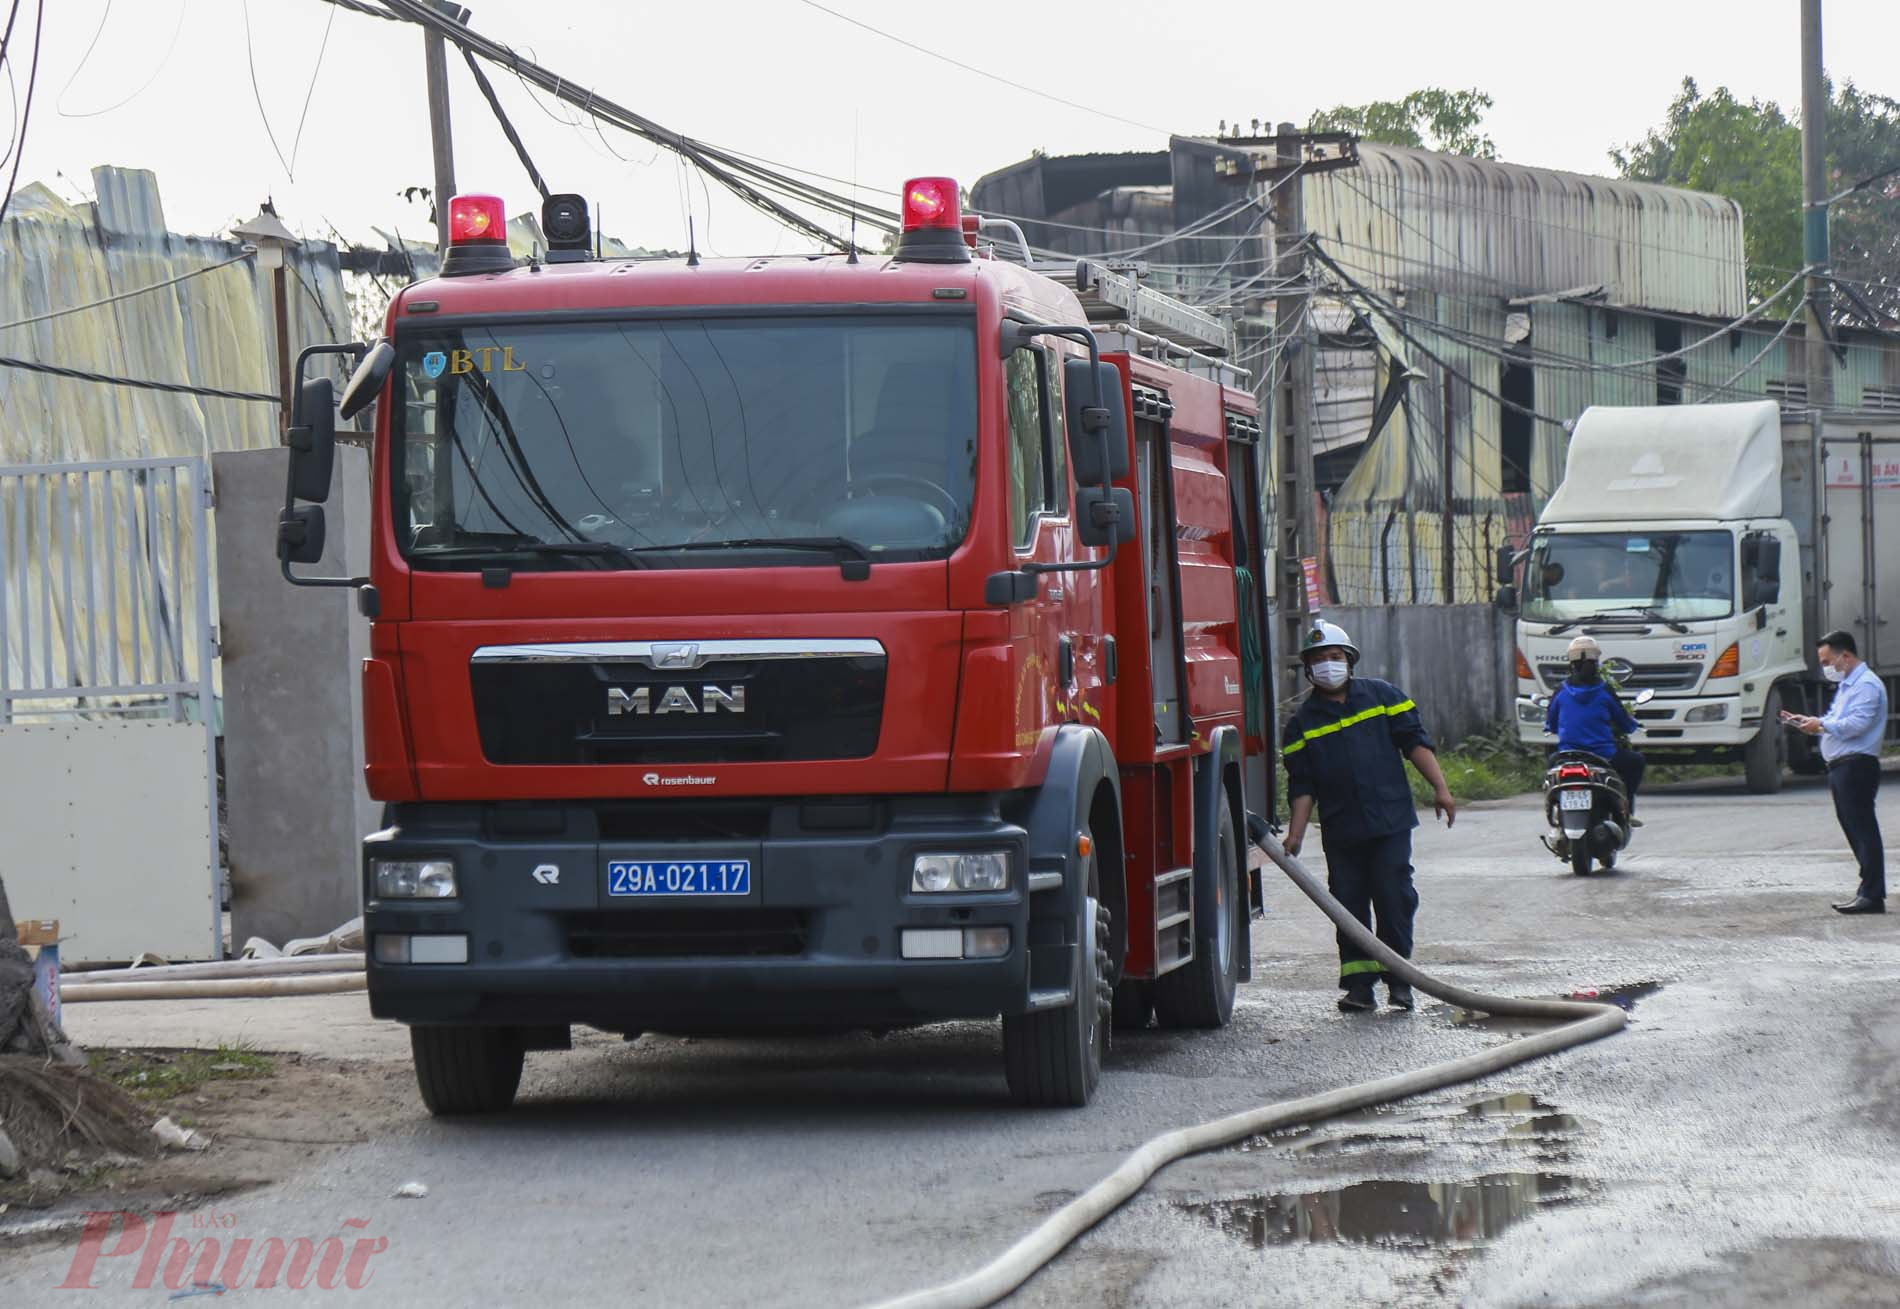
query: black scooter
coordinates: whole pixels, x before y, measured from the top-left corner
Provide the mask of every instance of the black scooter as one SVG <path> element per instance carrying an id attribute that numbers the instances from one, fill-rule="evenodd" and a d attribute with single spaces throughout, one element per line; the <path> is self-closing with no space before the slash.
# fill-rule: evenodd
<path id="1" fill-rule="evenodd" d="M 1617 855 L 1628 846 L 1632 834 L 1627 791 L 1621 778 L 1607 759 L 1586 750 L 1558 751 L 1552 757 L 1543 784 L 1545 815 L 1552 832 L 1539 838 L 1560 861 L 1568 861 L 1575 875 L 1588 876 L 1597 862 L 1606 870 L 1614 868 Z M 1625 704 L 1642 705 L 1653 699 L 1654 691 L 1645 689 Z M 1534 703 L 1546 708 L 1549 696 L 1539 696 Z"/>

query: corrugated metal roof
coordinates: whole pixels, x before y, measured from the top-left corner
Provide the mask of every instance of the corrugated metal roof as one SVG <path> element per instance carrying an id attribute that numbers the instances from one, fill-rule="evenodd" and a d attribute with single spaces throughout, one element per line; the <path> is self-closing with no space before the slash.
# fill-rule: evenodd
<path id="1" fill-rule="evenodd" d="M 1360 167 L 1302 179 L 1306 227 L 1324 238 L 1331 253 L 1357 277 L 1377 287 L 1407 287 L 1466 294 L 1546 295 L 1600 283 L 1610 304 L 1725 317 L 1739 316 L 1746 306 L 1741 208 L 1728 198 L 1653 184 L 1624 181 L 1401 147 L 1363 144 Z"/>

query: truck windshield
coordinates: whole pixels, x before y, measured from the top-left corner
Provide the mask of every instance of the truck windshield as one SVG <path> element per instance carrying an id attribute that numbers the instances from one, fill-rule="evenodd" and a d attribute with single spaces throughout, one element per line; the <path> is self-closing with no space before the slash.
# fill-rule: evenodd
<path id="1" fill-rule="evenodd" d="M 404 555 L 418 568 L 469 570 L 492 564 L 518 569 L 697 567 L 834 565 L 841 552 L 884 562 L 942 558 L 963 540 L 969 524 L 978 441 L 974 323 L 967 317 L 865 314 L 454 325 L 403 332 L 398 345 L 391 479 L 396 534 Z"/>
<path id="2" fill-rule="evenodd" d="M 1670 620 L 1699 620 L 1723 617 L 1734 611 L 1735 541 L 1730 531 L 1702 531 L 1549 533 L 1534 537 L 1525 582 L 1522 617 L 1534 622 L 1558 622 L 1624 614 L 1639 618 L 1645 610 Z"/>

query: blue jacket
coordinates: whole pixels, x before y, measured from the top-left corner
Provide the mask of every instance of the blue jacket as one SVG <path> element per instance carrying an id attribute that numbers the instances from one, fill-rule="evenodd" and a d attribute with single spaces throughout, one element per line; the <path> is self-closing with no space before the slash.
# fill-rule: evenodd
<path id="1" fill-rule="evenodd" d="M 1631 734 L 1640 727 L 1609 686 L 1603 683 L 1580 685 L 1566 680 L 1551 699 L 1546 716 L 1546 730 L 1556 733 L 1558 750 L 1587 750 L 1607 759 L 1613 756 L 1617 750 L 1616 730 Z"/>
<path id="2" fill-rule="evenodd" d="M 1332 701 L 1315 692 L 1304 698 L 1283 732 L 1283 758 L 1290 797 L 1314 796 L 1324 843 L 1327 849 L 1410 831 L 1419 824 L 1405 770 L 1405 756 L 1418 746 L 1432 747 L 1414 702 L 1394 685 L 1373 678 L 1352 677 L 1343 702 Z"/>

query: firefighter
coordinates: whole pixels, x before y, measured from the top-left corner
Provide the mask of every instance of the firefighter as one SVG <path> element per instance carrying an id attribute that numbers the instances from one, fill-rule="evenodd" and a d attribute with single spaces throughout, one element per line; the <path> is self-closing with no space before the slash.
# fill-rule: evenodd
<path id="1" fill-rule="evenodd" d="M 1411 832 L 1419 824 L 1403 763 L 1408 759 L 1432 788 L 1434 810 L 1451 826 L 1457 811 L 1414 701 L 1388 682 L 1353 675 L 1360 653 L 1343 628 L 1316 618 L 1302 636 L 1301 659 L 1312 688 L 1285 727 L 1282 744 L 1290 801 L 1290 820 L 1284 845 L 1289 854 L 1299 854 L 1313 810 L 1318 807 L 1330 892 L 1367 928 L 1375 927 L 1378 938 L 1401 956 L 1411 957 L 1417 897 L 1412 878 Z M 1339 934 L 1341 1011 L 1356 1012 L 1376 1010 L 1375 984 L 1385 970 Z M 1415 1001 L 1409 984 L 1386 977 L 1388 1001 L 1394 1008 L 1412 1010 Z"/>

